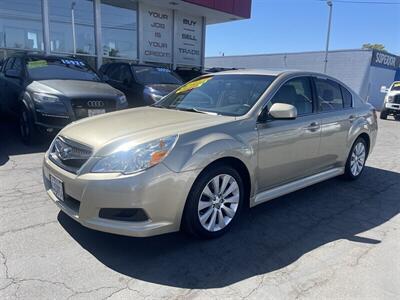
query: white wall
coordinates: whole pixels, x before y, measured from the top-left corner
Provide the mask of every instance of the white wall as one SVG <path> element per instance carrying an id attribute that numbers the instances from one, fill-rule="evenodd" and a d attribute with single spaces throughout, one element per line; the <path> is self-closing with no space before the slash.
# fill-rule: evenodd
<path id="1" fill-rule="evenodd" d="M 385 95 L 380 92 L 381 86 L 385 86 L 389 87 L 393 82 L 395 77 L 396 72 L 395 70 L 380 68 L 372 66 L 370 70 L 370 74 L 369 83 L 370 83 L 368 93 L 368 101 L 374 106 L 379 109 L 381 109 Z"/>
<path id="2" fill-rule="evenodd" d="M 205 62 L 206 68 L 216 67 L 233 68 L 283 68 L 312 71 L 319 72 L 323 72 L 324 66 L 325 52 L 308 52 L 306 53 L 300 53 L 261 55 L 235 56 L 213 57 L 206 57 Z M 332 51 L 329 53 L 327 73 L 339 79 L 349 86 L 362 97 L 366 100 L 368 93 L 368 86 L 369 72 L 372 55 L 372 51 L 358 50 L 345 50 L 341 51 Z"/>

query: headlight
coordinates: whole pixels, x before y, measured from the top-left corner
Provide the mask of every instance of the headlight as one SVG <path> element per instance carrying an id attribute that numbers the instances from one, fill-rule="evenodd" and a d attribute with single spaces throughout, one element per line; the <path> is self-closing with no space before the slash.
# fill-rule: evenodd
<path id="1" fill-rule="evenodd" d="M 103 158 L 96 163 L 92 169 L 92 172 L 97 173 L 117 173 L 130 174 L 141 171 L 156 165 L 163 161 L 166 158 L 173 148 L 178 138 L 178 135 L 174 135 L 149 142 L 141 145 L 131 146 L 129 144 L 125 144 L 115 150 L 116 151 L 108 156 Z"/>
<path id="2" fill-rule="evenodd" d="M 394 96 L 387 96 L 387 102 L 394 102 Z"/>
<path id="3" fill-rule="evenodd" d="M 42 103 L 54 103 L 59 102 L 59 98 L 55 96 L 43 93 L 33 93 L 33 98 L 35 102 Z"/>
<path id="4" fill-rule="evenodd" d="M 127 99 L 125 95 L 120 95 L 118 99 L 119 104 L 122 105 L 126 103 L 127 103 Z"/>

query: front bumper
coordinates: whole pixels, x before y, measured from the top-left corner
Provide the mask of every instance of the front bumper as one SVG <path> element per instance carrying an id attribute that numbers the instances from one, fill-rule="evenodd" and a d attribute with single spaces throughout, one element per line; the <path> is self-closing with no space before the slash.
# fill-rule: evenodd
<path id="1" fill-rule="evenodd" d="M 389 110 L 398 111 L 400 114 L 400 104 L 396 103 L 385 102 L 385 109 Z"/>
<path id="2" fill-rule="evenodd" d="M 50 161 L 46 155 L 43 166 L 43 176 L 45 188 L 49 196 L 63 212 L 86 227 L 97 230 L 121 235 L 141 237 L 152 236 L 180 230 L 180 222 L 188 193 L 199 171 L 192 171 L 177 173 L 170 170 L 162 163 L 143 172 L 127 176 L 118 174 L 93 174 L 93 173 L 78 175 L 67 172 Z M 145 221 L 133 222 L 106 219 L 99 216 L 100 210 L 105 208 L 128 209 L 138 208 L 143 210 L 149 218 Z M 64 183 L 64 194 L 67 200 L 59 201 L 50 188 L 49 173 Z"/>

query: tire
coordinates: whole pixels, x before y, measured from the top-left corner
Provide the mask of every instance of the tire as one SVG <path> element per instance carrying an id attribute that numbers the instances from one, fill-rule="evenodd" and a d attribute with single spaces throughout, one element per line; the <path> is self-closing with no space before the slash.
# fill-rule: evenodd
<path id="1" fill-rule="evenodd" d="M 400 121 L 400 115 L 395 115 L 394 117 L 396 121 Z"/>
<path id="2" fill-rule="evenodd" d="M 245 192 L 244 184 L 242 179 L 238 172 L 233 168 L 227 165 L 216 165 L 205 170 L 197 179 L 193 185 L 187 199 L 182 220 L 182 229 L 188 233 L 197 237 L 205 239 L 210 239 L 218 237 L 222 235 L 228 231 L 239 217 L 244 202 Z M 224 189 L 220 193 L 216 192 L 214 188 L 216 182 L 219 189 Z"/>
<path id="3" fill-rule="evenodd" d="M 368 157 L 368 147 L 367 143 L 364 138 L 358 137 L 354 143 L 349 154 L 346 164 L 345 169 L 344 178 L 348 180 L 355 180 L 359 178 L 364 170 L 366 161 Z"/>
<path id="4" fill-rule="evenodd" d="M 386 110 L 382 110 L 380 114 L 380 119 L 385 120 L 387 119 L 388 114 Z"/>
<path id="5" fill-rule="evenodd" d="M 28 145 L 32 145 L 36 144 L 40 142 L 40 137 L 37 129 L 33 121 L 32 116 L 29 110 L 24 106 L 21 109 L 19 116 L 19 126 L 21 138 L 24 144 Z"/>

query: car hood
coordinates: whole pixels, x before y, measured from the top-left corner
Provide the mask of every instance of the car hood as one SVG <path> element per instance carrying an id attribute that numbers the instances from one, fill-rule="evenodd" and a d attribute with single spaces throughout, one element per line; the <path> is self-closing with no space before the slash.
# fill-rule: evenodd
<path id="1" fill-rule="evenodd" d="M 400 95 L 400 91 L 399 91 L 395 90 L 397 91 L 392 91 L 388 92 L 388 96 L 393 96 Z"/>
<path id="2" fill-rule="evenodd" d="M 235 117 L 212 115 L 159 108 L 151 107 L 140 107 L 106 114 L 81 120 L 66 127 L 59 134 L 64 137 L 86 145 L 92 148 L 96 151 L 110 144 L 119 143 L 126 141 L 133 142 L 137 144 L 172 135 L 181 134 L 199 129 L 213 126 L 235 120 Z"/>
<path id="3" fill-rule="evenodd" d="M 68 97 L 72 98 L 97 97 L 112 97 L 123 94 L 121 92 L 107 84 L 102 82 L 87 81 L 71 80 L 44 80 L 40 81 L 35 81 L 29 86 L 36 91 L 39 90 L 39 92 L 49 92 L 55 94 L 61 94 Z"/>
<path id="4" fill-rule="evenodd" d="M 161 95 L 164 96 L 168 94 L 179 87 L 181 85 L 175 84 L 149 84 L 151 85 L 146 85 L 146 87 L 150 88 L 156 91 Z"/>

